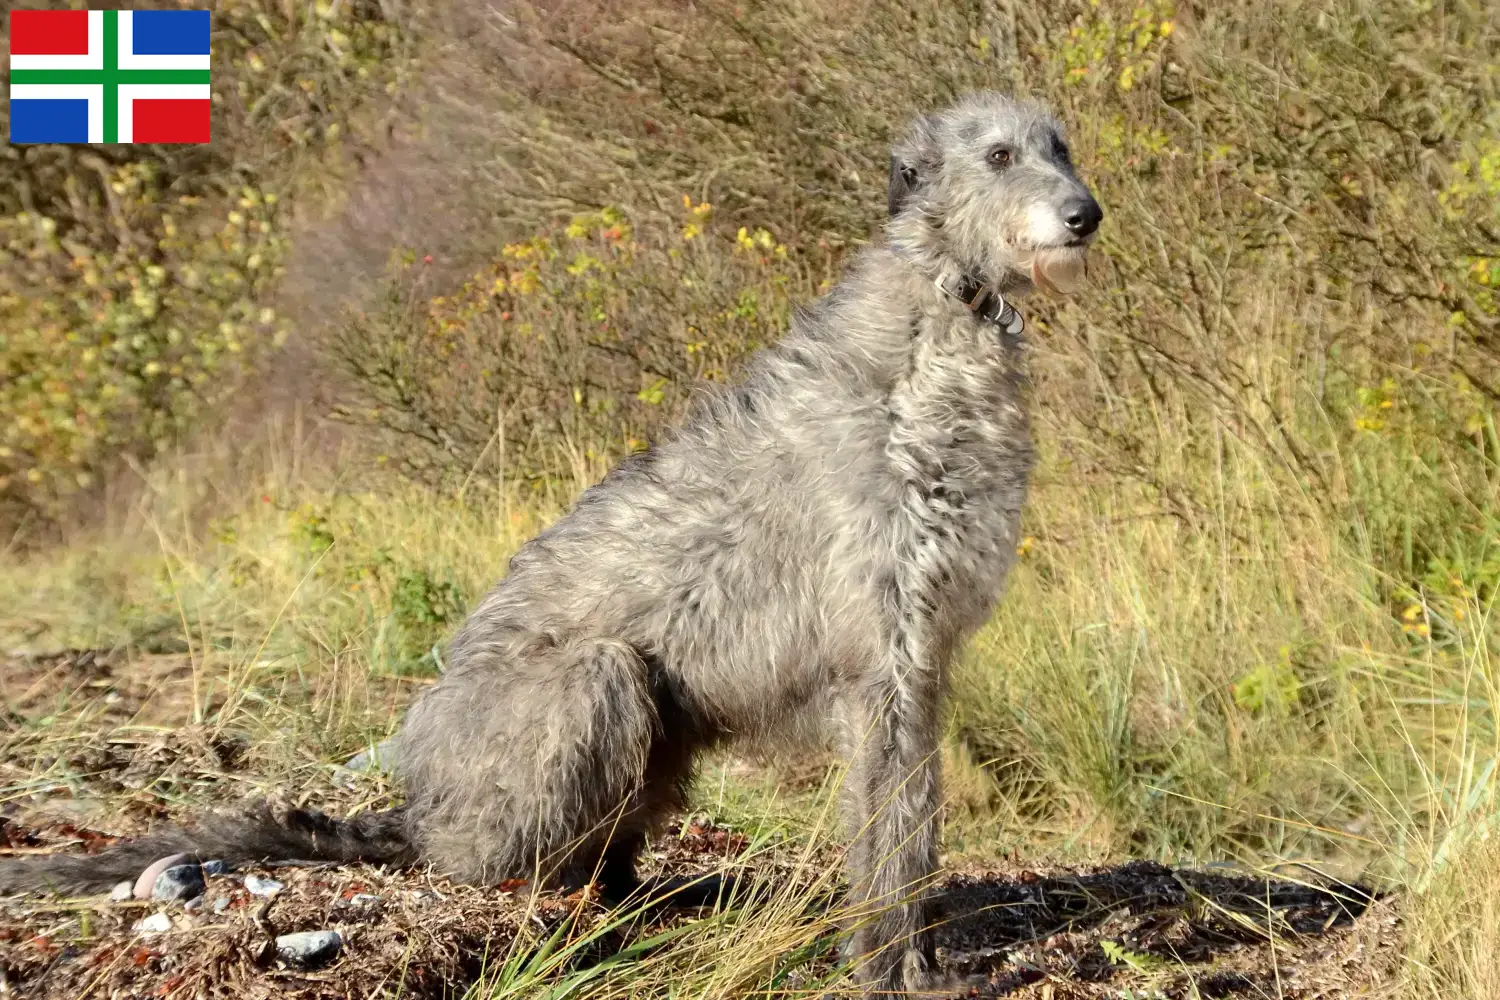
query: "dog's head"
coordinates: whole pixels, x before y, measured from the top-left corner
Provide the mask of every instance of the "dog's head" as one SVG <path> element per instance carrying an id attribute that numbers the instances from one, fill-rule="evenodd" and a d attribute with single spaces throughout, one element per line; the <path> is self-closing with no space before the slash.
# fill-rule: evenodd
<path id="1" fill-rule="evenodd" d="M 920 118 L 892 151 L 889 194 L 891 240 L 906 251 L 928 258 L 946 258 L 1006 289 L 1025 292 L 1037 284 L 1069 292 L 1081 278 L 1085 256 L 1104 214 L 1089 190 L 1076 176 L 1060 124 L 1039 106 L 990 92 L 970 96 L 940 114 Z"/>

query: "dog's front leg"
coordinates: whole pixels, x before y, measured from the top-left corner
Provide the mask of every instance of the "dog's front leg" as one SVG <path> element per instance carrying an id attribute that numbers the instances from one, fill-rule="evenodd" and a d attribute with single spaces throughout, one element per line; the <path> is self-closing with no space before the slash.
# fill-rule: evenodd
<path id="1" fill-rule="evenodd" d="M 937 741 L 940 685 L 937 672 L 912 665 L 891 665 L 867 678 L 850 697 L 846 709 L 851 761 L 845 789 L 852 828 L 847 859 L 855 928 L 851 943 L 858 981 L 868 990 L 883 993 L 905 993 L 920 989 L 932 978 L 934 962 L 930 924 L 929 886 L 936 871 L 940 774 Z"/>

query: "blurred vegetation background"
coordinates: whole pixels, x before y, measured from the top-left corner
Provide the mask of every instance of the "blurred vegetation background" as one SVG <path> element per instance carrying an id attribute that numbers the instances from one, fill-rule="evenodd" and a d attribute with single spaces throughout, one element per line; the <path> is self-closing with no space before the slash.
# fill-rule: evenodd
<path id="1" fill-rule="evenodd" d="M 1500 996 L 1500 867 L 1488 842 L 1496 804 L 1500 549 L 1500 8 L 1483 0 L 1338 0 L 1250 2 L 935 0 L 546 0 L 410 6 L 394 0 L 229 0 L 215 4 L 214 142 L 206 147 L 6 147 L 0 191 L 0 517 L 6 531 L 4 621 L 21 643 L 186 647 L 209 677 L 193 710 L 253 726 L 338 703 L 327 687 L 438 670 L 442 636 L 502 570 L 504 557 L 617 457 L 650 444 L 704 381 L 721 381 L 834 281 L 845 254 L 879 234 L 887 142 L 911 115 L 981 86 L 1032 94 L 1055 106 L 1107 215 L 1086 291 L 1069 300 L 1030 302 L 1042 461 L 1012 594 L 959 670 L 950 744 L 950 851 L 1257 859 L 1340 858 L 1402 880 L 1427 902 L 1412 950 L 1412 989 L 1423 995 Z M 300 728 L 310 753 L 331 758 L 392 724 L 392 703 L 372 697 L 364 710 Z"/>

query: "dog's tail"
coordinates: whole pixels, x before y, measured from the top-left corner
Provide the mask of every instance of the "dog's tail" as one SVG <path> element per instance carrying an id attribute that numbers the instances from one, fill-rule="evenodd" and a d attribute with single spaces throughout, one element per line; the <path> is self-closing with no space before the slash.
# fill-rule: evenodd
<path id="1" fill-rule="evenodd" d="M 107 847 L 93 855 L 59 854 L 19 858 L 0 858 L 0 895 L 39 891 L 70 893 L 103 892 L 122 880 L 133 880 L 155 860 L 182 852 L 202 861 L 218 859 L 232 864 L 279 860 L 297 860 L 382 863 L 403 866 L 415 863 L 417 854 L 407 828 L 404 809 L 365 812 L 343 821 L 313 810 L 278 809 L 263 801 L 237 813 L 208 815 L 189 827 L 171 827 Z"/>

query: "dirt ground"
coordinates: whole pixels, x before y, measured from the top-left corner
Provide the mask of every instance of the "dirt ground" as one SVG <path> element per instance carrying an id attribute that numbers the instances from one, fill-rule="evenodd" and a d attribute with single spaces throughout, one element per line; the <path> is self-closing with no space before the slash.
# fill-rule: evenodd
<path id="1" fill-rule="evenodd" d="M 206 893 L 188 904 L 33 897 L 0 899 L 0 995 L 52 1000 L 141 997 L 436 997 L 457 995 L 498 957 L 534 951 L 565 921 L 579 935 L 609 919 L 586 893 L 533 895 L 521 884 L 485 889 L 458 886 L 420 871 L 390 872 L 366 866 L 279 865 L 208 876 Z M 942 971 L 967 983 L 966 995 L 1066 1000 L 1239 997 L 1300 999 L 1389 996 L 1401 961 L 1400 904 L 1352 886 L 1259 877 L 1227 870 L 1182 870 L 1139 861 L 1110 867 L 1003 867 L 949 873 L 937 889 L 944 918 L 936 934 Z M 166 811 L 146 789 L 200 787 L 244 766 L 242 749 L 201 726 L 134 735 L 96 725 L 67 740 L 41 740 L 13 714 L 0 720 L 0 788 L 33 790 L 0 802 L 0 854 L 94 849 L 160 820 Z M 77 653 L 67 660 L 3 664 L 5 699 L 18 714 L 44 691 L 118 692 L 103 714 L 138 710 L 152 695 L 96 683 L 108 666 Z M 646 874 L 670 877 L 724 869 L 747 847 L 742 833 L 693 823 L 659 840 Z M 314 968 L 290 967 L 276 955 L 273 940 L 289 932 L 332 929 L 343 938 L 338 957 Z M 703 918 L 703 910 L 665 911 L 602 935 L 575 963 L 595 962 L 670 925 Z M 755 853 L 753 865 L 779 868 L 772 881 L 784 886 L 838 864 L 832 853 L 812 863 L 790 850 Z M 252 895 L 244 885 L 247 873 L 275 879 L 285 887 L 268 898 Z M 806 966 L 831 970 L 838 958 L 831 946 Z M 70 781 L 38 784 L 36 774 L 71 774 Z M 360 792 L 327 790 L 353 808 Z M 148 932 L 136 926 L 147 917 L 163 930 Z"/>

